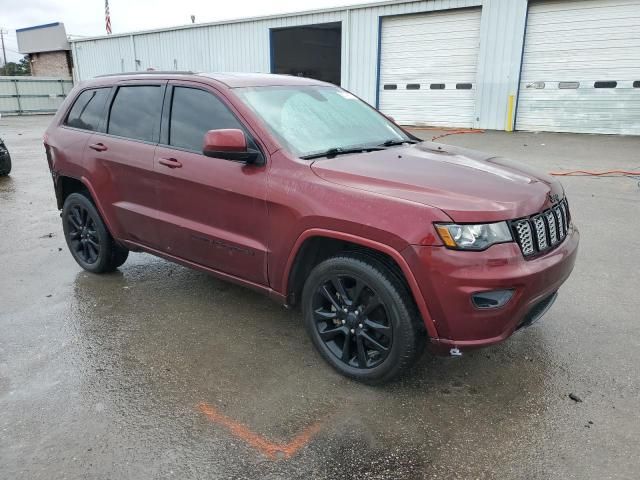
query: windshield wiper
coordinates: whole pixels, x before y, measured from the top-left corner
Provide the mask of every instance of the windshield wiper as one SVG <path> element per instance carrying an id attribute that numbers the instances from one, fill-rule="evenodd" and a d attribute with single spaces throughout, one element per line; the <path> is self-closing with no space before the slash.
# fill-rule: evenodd
<path id="1" fill-rule="evenodd" d="M 378 146 L 388 147 L 405 144 L 405 143 L 412 144 L 418 143 L 418 141 L 414 140 L 409 140 L 411 139 L 405 140 L 391 139 L 385 141 Z"/>
<path id="2" fill-rule="evenodd" d="M 326 157 L 328 158 L 332 158 L 338 155 L 367 152 L 371 151 L 375 151 L 384 150 L 383 146 L 375 146 L 373 147 L 365 147 L 343 148 L 331 148 L 325 151 L 317 153 L 306 155 L 299 157 L 302 159 L 310 159 Z"/>

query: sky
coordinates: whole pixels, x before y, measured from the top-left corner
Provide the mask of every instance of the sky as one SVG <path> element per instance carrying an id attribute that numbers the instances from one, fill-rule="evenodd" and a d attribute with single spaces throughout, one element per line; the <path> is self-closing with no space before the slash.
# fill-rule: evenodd
<path id="1" fill-rule="evenodd" d="M 360 3 L 369 3 L 368 0 L 194 0 L 109 0 L 112 29 L 113 33 L 121 33 L 180 25 L 191 23 L 190 15 L 195 15 L 197 23 L 284 13 Z M 15 29 L 55 22 L 64 22 L 67 35 L 84 36 L 106 35 L 104 16 L 104 0 L 0 0 L 0 27 L 6 32 L 5 43 L 8 61 L 16 61 L 23 57 L 18 51 Z"/>

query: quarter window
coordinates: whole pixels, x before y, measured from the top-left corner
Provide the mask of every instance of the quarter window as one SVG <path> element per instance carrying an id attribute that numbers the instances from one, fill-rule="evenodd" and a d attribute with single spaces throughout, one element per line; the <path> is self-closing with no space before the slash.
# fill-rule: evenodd
<path id="1" fill-rule="evenodd" d="M 244 129 L 240 123 L 227 107 L 219 99 L 209 92 L 197 89 L 185 87 L 174 87 L 169 132 L 169 144 L 176 147 L 202 152 L 204 134 L 209 130 L 222 129 Z"/>
<path id="2" fill-rule="evenodd" d="M 108 88 L 86 90 L 79 95 L 68 114 L 65 124 L 71 127 L 92 131 L 97 131 L 103 115 L 104 108 L 110 89 Z"/>
<path id="3" fill-rule="evenodd" d="M 147 86 L 124 86 L 119 88 L 111 107 L 108 129 L 107 133 L 139 140 L 155 142 L 160 120 L 163 88 L 159 85 Z"/>

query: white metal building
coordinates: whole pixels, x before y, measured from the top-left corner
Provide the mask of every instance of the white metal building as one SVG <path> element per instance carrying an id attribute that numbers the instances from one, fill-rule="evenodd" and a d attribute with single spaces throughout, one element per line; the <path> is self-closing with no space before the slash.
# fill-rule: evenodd
<path id="1" fill-rule="evenodd" d="M 301 74 L 340 84 L 403 124 L 508 130 L 529 130 L 640 135 L 640 0 L 426 0 L 383 2 L 300 13 L 185 26 L 144 32 L 72 40 L 76 79 L 86 79 L 100 74 L 151 69 L 171 70 L 267 72 Z"/>

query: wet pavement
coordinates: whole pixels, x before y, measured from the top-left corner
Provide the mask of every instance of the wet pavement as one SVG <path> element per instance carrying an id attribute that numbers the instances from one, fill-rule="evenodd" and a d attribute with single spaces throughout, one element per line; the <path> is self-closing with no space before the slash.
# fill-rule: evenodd
<path id="1" fill-rule="evenodd" d="M 227 479 L 382 479 L 516 478 L 531 479 L 638 478 L 640 470 L 640 292 L 640 180 L 627 178 L 567 178 L 563 180 L 582 241 L 577 267 L 550 311 L 542 321 L 503 344 L 452 359 L 425 355 L 409 376 L 391 385 L 370 388 L 342 378 L 322 361 L 305 335 L 298 310 L 288 311 L 259 294 L 144 254 L 133 254 L 118 272 L 100 277 L 83 272 L 67 252 L 41 143 L 42 133 L 51 117 L 0 118 L 0 131 L 13 157 L 14 173 L 0 182 L 0 479 L 222 478 Z M 640 169 L 640 138 L 627 137 L 487 132 L 443 137 L 441 141 L 508 155 L 547 171 L 581 169 Z M 417 134 L 429 139 L 439 133 L 420 129 Z"/>

